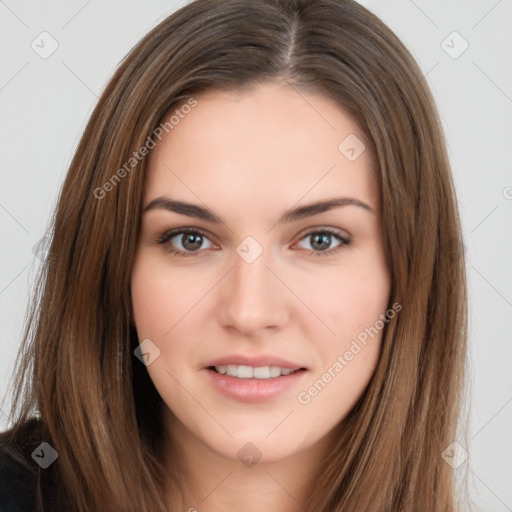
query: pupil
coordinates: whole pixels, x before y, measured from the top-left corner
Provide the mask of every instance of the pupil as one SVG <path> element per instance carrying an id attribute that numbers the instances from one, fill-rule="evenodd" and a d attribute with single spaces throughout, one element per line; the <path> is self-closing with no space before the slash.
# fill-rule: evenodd
<path id="1" fill-rule="evenodd" d="M 331 235 L 327 234 L 317 234 L 313 236 L 313 242 L 312 246 L 317 249 L 322 250 L 324 250 L 328 248 L 330 244 L 331 239 Z M 314 246 L 317 245 L 316 247 Z"/>
<path id="2" fill-rule="evenodd" d="M 186 235 L 184 238 L 183 245 L 186 249 L 191 250 L 196 250 L 200 248 L 202 241 L 202 236 L 200 235 L 194 234 L 193 233 Z"/>

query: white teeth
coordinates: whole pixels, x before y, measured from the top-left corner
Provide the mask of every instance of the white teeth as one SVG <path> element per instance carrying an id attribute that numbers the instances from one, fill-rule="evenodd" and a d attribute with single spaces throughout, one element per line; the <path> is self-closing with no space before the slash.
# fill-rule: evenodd
<path id="1" fill-rule="evenodd" d="M 251 378 L 262 379 L 274 378 L 282 375 L 287 376 L 295 370 L 273 366 L 271 367 L 267 366 L 263 367 L 254 367 L 242 365 L 220 365 L 215 367 L 215 370 L 220 374 L 226 374 L 230 376 L 245 379 Z"/>
<path id="2" fill-rule="evenodd" d="M 260 379 L 266 379 L 270 378 L 270 367 L 266 366 L 267 367 L 258 367 L 254 368 L 253 373 L 253 377 Z"/>
<path id="3" fill-rule="evenodd" d="M 281 368 L 279 367 L 270 367 L 270 377 L 279 377 L 281 374 Z"/>
<path id="4" fill-rule="evenodd" d="M 238 369 L 235 365 L 235 375 L 233 375 L 233 370 L 230 370 L 228 365 L 228 374 L 234 376 L 245 379 L 254 377 L 253 376 L 253 368 L 248 366 L 238 366 Z"/>

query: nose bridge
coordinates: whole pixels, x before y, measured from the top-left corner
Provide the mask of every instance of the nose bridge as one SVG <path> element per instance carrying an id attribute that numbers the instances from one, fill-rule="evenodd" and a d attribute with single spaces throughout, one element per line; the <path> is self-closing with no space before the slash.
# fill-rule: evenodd
<path id="1" fill-rule="evenodd" d="M 246 333 L 268 327 L 277 327 L 285 321 L 286 315 L 285 292 L 280 282 L 266 266 L 272 267 L 270 251 L 265 250 L 262 246 L 256 247 L 253 241 L 249 240 L 239 245 L 233 259 L 233 267 L 224 286 L 220 315 L 223 325 L 230 325 L 235 328 Z"/>

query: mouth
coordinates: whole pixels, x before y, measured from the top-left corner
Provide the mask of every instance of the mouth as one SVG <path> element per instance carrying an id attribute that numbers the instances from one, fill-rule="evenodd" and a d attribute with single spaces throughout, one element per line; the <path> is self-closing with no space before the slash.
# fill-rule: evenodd
<path id="1" fill-rule="evenodd" d="M 288 393 L 299 388 L 300 382 L 307 372 L 305 368 L 292 369 L 279 367 L 251 367 L 234 365 L 206 366 L 203 371 L 214 389 L 222 395 L 238 402 L 255 403 L 268 402 L 281 396 L 289 397 Z"/>
<path id="2" fill-rule="evenodd" d="M 220 365 L 216 366 L 209 366 L 207 369 L 218 374 L 240 379 L 266 380 L 278 378 L 300 372 L 306 371 L 306 368 L 302 368 L 294 369 L 276 366 L 267 366 L 255 367 L 244 365 Z"/>

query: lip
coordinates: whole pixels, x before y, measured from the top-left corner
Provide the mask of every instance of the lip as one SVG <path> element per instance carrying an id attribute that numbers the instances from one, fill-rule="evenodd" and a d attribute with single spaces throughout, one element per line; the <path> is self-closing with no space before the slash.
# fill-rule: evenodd
<path id="1" fill-rule="evenodd" d="M 307 369 L 306 366 L 272 355 L 255 355 L 253 356 L 241 354 L 233 354 L 210 361 L 203 367 L 206 369 L 213 366 L 228 365 L 241 365 L 255 367 L 274 366 L 294 370 Z"/>
<path id="2" fill-rule="evenodd" d="M 251 378 L 245 379 L 229 376 L 226 374 L 220 374 L 209 368 L 203 368 L 203 372 L 217 391 L 225 396 L 242 402 L 253 403 L 268 401 L 274 398 L 297 385 L 300 380 L 305 376 L 308 370 L 302 369 L 298 370 L 286 376 L 275 377 L 267 379 L 261 379 Z M 272 366 L 282 366 L 280 363 Z"/>

